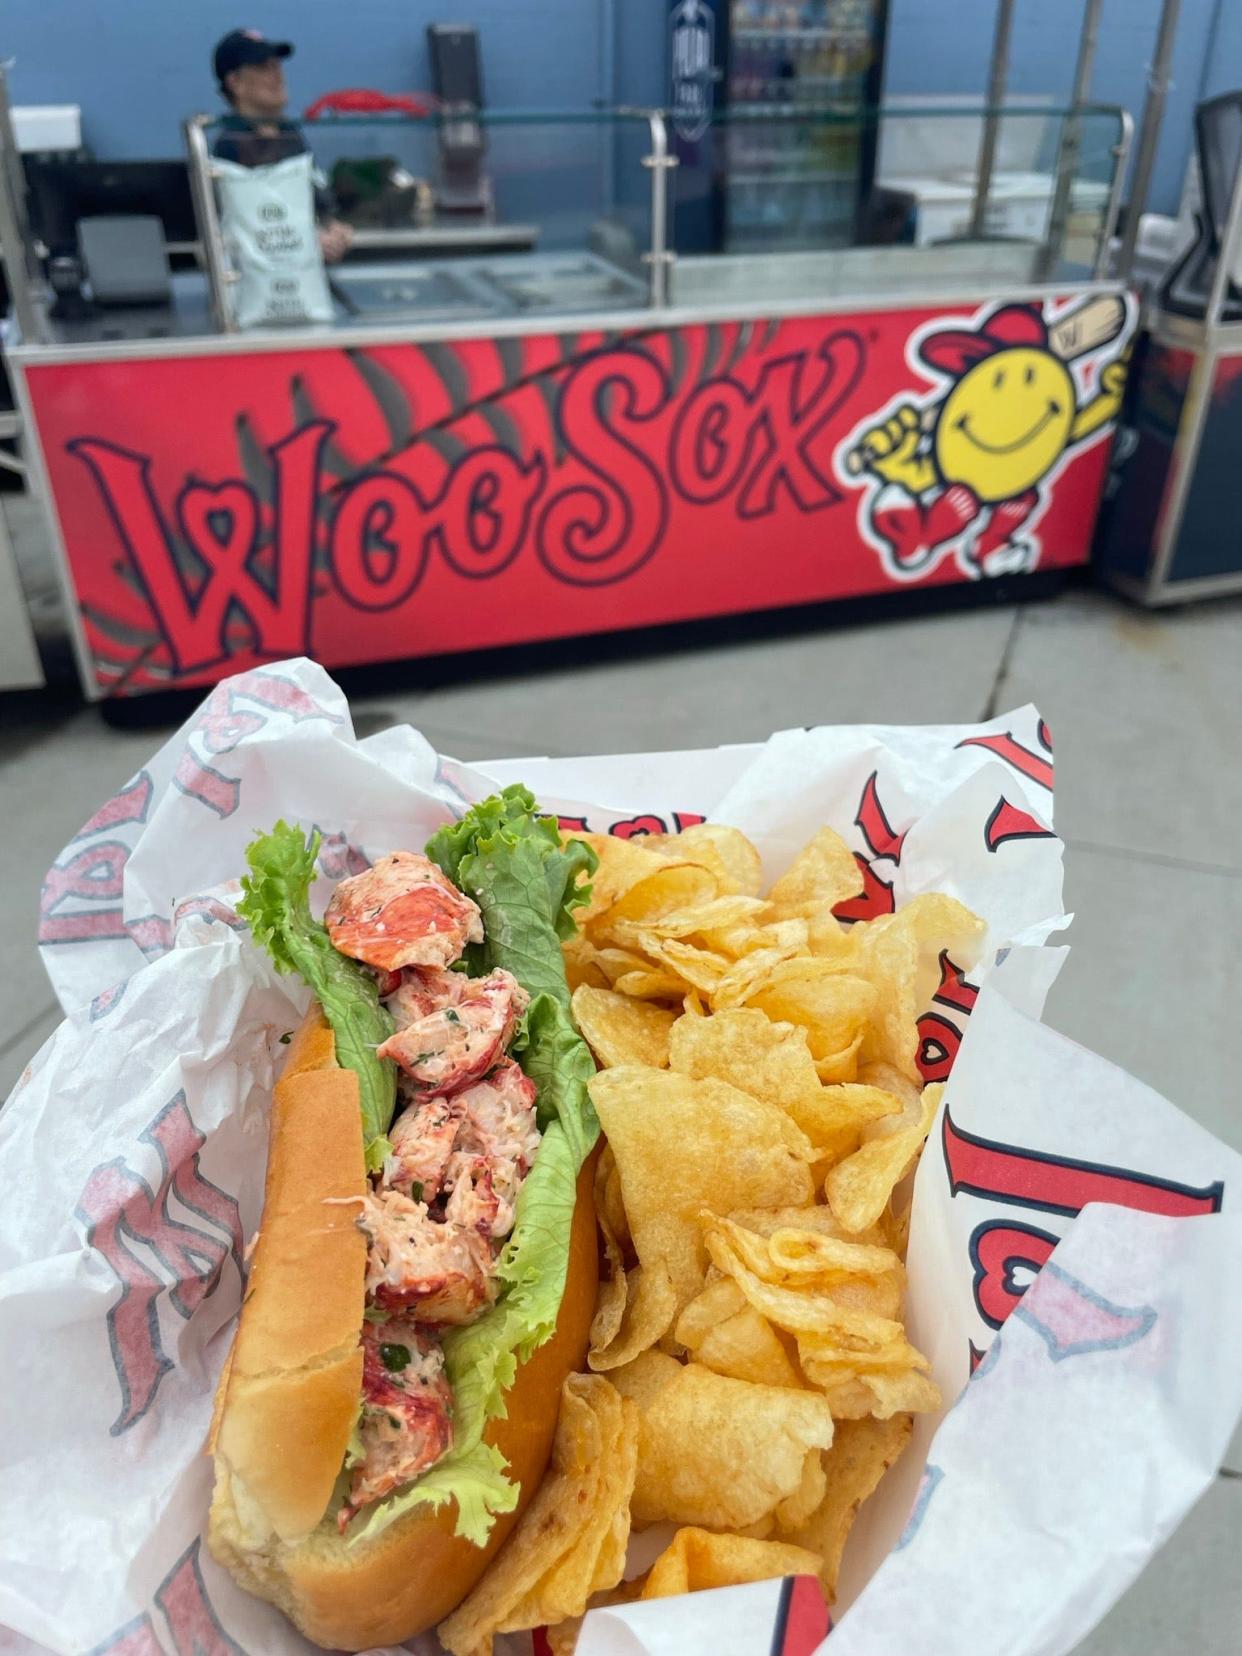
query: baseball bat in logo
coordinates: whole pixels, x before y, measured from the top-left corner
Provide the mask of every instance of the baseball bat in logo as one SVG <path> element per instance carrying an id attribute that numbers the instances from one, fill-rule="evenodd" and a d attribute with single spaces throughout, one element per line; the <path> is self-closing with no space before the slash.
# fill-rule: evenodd
<path id="1" fill-rule="evenodd" d="M 86 1243 L 106 1260 L 122 1290 L 107 1314 L 108 1333 L 122 1406 L 110 1429 L 114 1436 L 127 1432 L 145 1416 L 173 1365 L 164 1348 L 157 1314 L 162 1299 L 187 1322 L 217 1287 L 230 1256 L 242 1278 L 242 1233 L 237 1201 L 200 1174 L 198 1156 L 205 1139 L 190 1117 L 184 1092 L 179 1090 L 139 1137 L 157 1151 L 162 1175 L 156 1190 L 121 1157 L 95 1168 L 85 1185 L 75 1213 L 86 1229 Z M 182 1219 L 169 1210 L 172 1196 L 187 1217 Z"/>

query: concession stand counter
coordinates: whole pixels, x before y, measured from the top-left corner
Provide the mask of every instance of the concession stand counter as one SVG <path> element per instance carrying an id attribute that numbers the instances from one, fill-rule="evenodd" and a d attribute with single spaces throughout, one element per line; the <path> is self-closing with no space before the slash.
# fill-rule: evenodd
<path id="1" fill-rule="evenodd" d="M 74 321 L 52 316 L 35 258 L 13 261 L 15 326 L 8 347 L 34 480 L 48 508 L 84 690 L 92 699 L 204 684 L 263 660 L 305 652 L 331 668 L 1047 571 L 1087 561 L 1135 313 L 1122 284 L 1104 278 L 1130 130 L 1123 110 L 1079 103 L 1072 109 L 840 110 L 759 105 L 717 115 L 716 152 L 829 177 L 861 120 L 873 124 L 881 178 L 902 122 L 972 132 L 974 209 L 961 232 L 939 241 L 912 233 L 902 192 L 878 185 L 861 207 L 851 246 L 799 243 L 783 220 L 765 253 L 761 189 L 746 251 L 673 255 L 679 174 L 659 111 L 481 114 L 496 217 L 372 230 L 330 277 L 333 320 L 241 333 L 231 322 L 229 265 L 214 203 L 209 121 L 186 123 L 202 250 L 198 269 L 172 273 L 168 303 L 97 309 Z M 321 169 L 378 158 L 415 180 L 433 173 L 438 121 L 369 116 L 306 127 Z M 1017 224 L 1001 213 L 1007 154 L 1046 173 L 1045 211 Z M 23 232 L 5 173 L 6 240 Z"/>

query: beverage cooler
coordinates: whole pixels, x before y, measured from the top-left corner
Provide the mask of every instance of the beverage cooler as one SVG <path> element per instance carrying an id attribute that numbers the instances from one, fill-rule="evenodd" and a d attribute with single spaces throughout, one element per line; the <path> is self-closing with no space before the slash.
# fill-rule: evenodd
<path id="1" fill-rule="evenodd" d="M 880 103 L 889 0 L 673 0 L 669 8 L 669 95 L 675 149 L 680 167 L 675 245 L 682 252 L 849 246 L 855 237 L 873 184 L 876 123 L 864 117 Z M 813 112 L 818 117 L 811 128 L 798 117 Z"/>

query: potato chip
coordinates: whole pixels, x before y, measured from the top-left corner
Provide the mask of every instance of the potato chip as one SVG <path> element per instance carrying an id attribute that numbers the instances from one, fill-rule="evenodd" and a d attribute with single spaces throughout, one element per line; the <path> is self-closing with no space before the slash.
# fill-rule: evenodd
<path id="1" fill-rule="evenodd" d="M 854 1362 L 834 1363 L 820 1360 L 812 1354 L 803 1354 L 800 1346 L 800 1363 L 808 1380 L 822 1390 L 836 1419 L 858 1419 L 869 1416 L 885 1419 L 899 1413 L 931 1412 L 939 1408 L 942 1400 L 938 1387 L 925 1372 L 915 1367 L 859 1369 Z"/>
<path id="2" fill-rule="evenodd" d="M 581 985 L 606 987 L 610 981 L 599 960 L 599 950 L 581 933 L 576 933 L 562 945 L 567 982 L 571 992 Z"/>
<path id="3" fill-rule="evenodd" d="M 751 1260 L 758 1278 L 785 1288 L 804 1287 L 807 1293 L 823 1292 L 841 1307 L 897 1320 L 906 1290 L 906 1273 L 893 1251 L 887 1247 L 878 1226 L 854 1238 L 838 1225 L 827 1206 L 764 1213 L 756 1211 L 729 1216 L 745 1231 L 769 1239 L 782 1235 L 783 1243 L 774 1258 L 770 1241 L 767 1256 L 755 1251 L 755 1239 L 751 1238 L 752 1249 L 739 1248 L 739 1257 Z M 869 1260 L 880 1268 L 869 1276 L 830 1270 L 786 1270 L 791 1249 L 806 1249 L 806 1241 L 814 1242 L 819 1236 L 851 1244 L 850 1252 L 839 1259 L 841 1264 L 857 1266 Z M 865 1250 L 852 1249 L 860 1241 Z"/>
<path id="4" fill-rule="evenodd" d="M 628 1298 L 628 1278 L 621 1251 L 598 1206 L 596 1211 L 605 1251 L 604 1269 L 601 1273 L 589 1336 L 589 1357 L 607 1350 L 619 1336 Z"/>
<path id="5" fill-rule="evenodd" d="M 797 1121 L 801 1110 L 809 1111 L 822 1092 L 807 1045 L 805 1031 L 788 1024 L 772 1022 L 758 1009 L 737 1008 L 718 1012 L 704 1020 L 679 1019 L 669 1033 L 669 1067 L 697 1079 L 713 1076 L 787 1112 Z"/>
<path id="6" fill-rule="evenodd" d="M 595 1372 L 608 1371 L 626 1364 L 661 1340 L 671 1324 L 677 1307 L 674 1290 L 664 1263 L 659 1261 L 649 1267 L 637 1266 L 622 1275 L 624 1286 L 622 1313 L 615 1329 L 611 1328 L 606 1342 L 596 1340 L 599 1311 L 591 1329 L 592 1348 L 588 1354 L 588 1366 Z"/>
<path id="7" fill-rule="evenodd" d="M 727 1277 L 716 1277 L 709 1281 L 702 1290 L 682 1311 L 675 1326 L 675 1336 L 680 1345 L 693 1352 L 715 1327 L 742 1309 L 746 1304 L 744 1295 L 733 1280 Z"/>
<path id="8" fill-rule="evenodd" d="M 714 1079 L 695 1080 L 672 1072 L 626 1067 L 603 1071 L 590 1082 L 590 1093 L 615 1157 L 635 1248 L 643 1267 L 665 1262 L 680 1310 L 702 1286 L 708 1258 L 696 1215 L 706 1206 L 725 1213 L 740 1205 L 808 1205 L 813 1189 L 808 1164 L 813 1150 L 803 1134 L 781 1110 Z"/>
<path id="9" fill-rule="evenodd" d="M 787 871 L 775 882 L 769 893 L 769 900 L 780 905 L 813 904 L 829 911 L 839 903 L 861 894 L 864 888 L 861 871 L 853 853 L 839 835 L 825 826 L 798 853 Z"/>
<path id="10" fill-rule="evenodd" d="M 703 823 L 690 827 L 673 836 L 652 836 L 649 843 L 655 853 L 672 857 L 687 857 L 724 874 L 732 890 L 744 895 L 757 896 L 761 888 L 762 870 L 759 852 L 740 830 L 723 824 Z"/>
<path id="11" fill-rule="evenodd" d="M 596 1211 L 603 1229 L 615 1239 L 623 1253 L 633 1251 L 628 1220 L 621 1197 L 620 1179 L 612 1149 L 605 1140 L 600 1146 L 594 1174 L 594 1198 Z"/>
<path id="12" fill-rule="evenodd" d="M 873 1137 L 855 1152 L 830 1170 L 825 1181 L 825 1194 L 837 1219 L 847 1231 L 856 1232 L 875 1224 L 883 1212 L 893 1189 L 919 1155 L 939 1103 L 944 1087 L 933 1085 L 925 1088 L 921 1098 L 918 1118 L 913 1124 L 886 1135 Z"/>
<path id="13" fill-rule="evenodd" d="M 930 1363 L 899 1331 L 888 1343 L 872 1345 L 869 1338 L 847 1331 L 834 1329 L 825 1334 L 808 1333 L 798 1336 L 799 1358 L 805 1373 L 811 1378 L 811 1368 L 844 1370 L 852 1367 L 857 1374 L 892 1374 L 900 1370 L 926 1370 Z M 892 1319 L 874 1318 L 877 1325 Z M 832 1381 L 840 1377 L 833 1373 Z"/>
<path id="14" fill-rule="evenodd" d="M 752 1384 L 722 1376 L 694 1362 L 683 1366 L 662 1353 L 648 1352 L 612 1375 L 617 1389 L 637 1404 L 640 1414 L 638 1463 L 631 1516 L 639 1523 L 667 1520 L 715 1529 L 740 1529 L 764 1519 L 800 1488 L 807 1452 L 831 1443 L 832 1421 L 828 1403 L 815 1392 Z"/>
<path id="15" fill-rule="evenodd" d="M 679 1528 L 668 1548 L 658 1558 L 649 1573 L 641 1598 L 647 1600 L 793 1575 L 820 1575 L 822 1558 L 812 1551 L 785 1543 L 749 1539 L 736 1535 L 721 1535 L 695 1527 Z"/>
<path id="16" fill-rule="evenodd" d="M 582 833 L 571 836 L 586 842 L 596 853 L 598 865 L 591 879 L 591 894 L 588 904 L 576 911 L 575 915 L 580 929 L 589 931 L 591 923 L 621 898 L 629 889 L 661 866 L 642 837 L 626 839 L 614 835 Z"/>
<path id="17" fill-rule="evenodd" d="M 766 913 L 768 905 L 763 899 L 735 894 L 719 897 L 698 906 L 665 914 L 660 919 L 641 922 L 646 928 L 664 938 L 676 939 L 705 934 L 715 928 L 752 930 L 757 917 Z M 633 926 L 638 922 L 619 922 L 619 928 Z"/>
<path id="18" fill-rule="evenodd" d="M 602 948 L 595 948 L 594 960 L 608 981 L 615 986 L 618 980 L 625 974 L 636 971 L 647 971 L 651 963 L 638 951 L 609 946 Z"/>
<path id="19" fill-rule="evenodd" d="M 917 1112 L 922 1094 L 921 1085 L 903 1074 L 891 1064 L 873 1060 L 860 1065 L 859 1080 L 860 1084 L 877 1087 L 898 1097 L 909 1120 Z"/>
<path id="20" fill-rule="evenodd" d="M 917 1001 L 918 945 L 915 931 L 896 914 L 883 916 L 855 929 L 859 948 L 856 970 L 876 989 L 878 1000 L 875 1016 L 863 1039 L 862 1056 L 890 1063 L 912 1081 L 917 1079 Z"/>
<path id="21" fill-rule="evenodd" d="M 713 1265 L 736 1282 L 750 1305 L 776 1327 L 796 1336 L 804 1374 L 808 1373 L 802 1357 L 804 1341 L 809 1340 L 822 1361 L 826 1352 L 848 1354 L 860 1370 L 897 1354 L 908 1363 L 924 1361 L 907 1340 L 898 1320 L 846 1302 L 845 1290 L 839 1293 L 834 1282 L 827 1277 L 772 1281 L 751 1266 L 764 1264 L 764 1240 L 708 1215 L 704 1219 L 705 1239 Z M 843 1249 L 850 1244 L 832 1243 Z M 773 1269 L 768 1261 L 767 1274 Z"/>
<path id="22" fill-rule="evenodd" d="M 793 1227 L 775 1229 L 767 1241 L 767 1251 L 772 1265 L 781 1275 L 794 1277 L 879 1276 L 898 1268 L 899 1260 L 887 1249 L 829 1237 L 816 1232 Z"/>
<path id="23" fill-rule="evenodd" d="M 771 1019 L 793 1023 L 807 1030 L 809 1048 L 814 1059 L 838 1054 L 862 1034 L 865 1048 L 868 1028 L 877 1010 L 877 993 L 872 984 L 862 978 L 838 972 L 831 962 L 808 959 L 783 963 L 799 969 L 797 975 L 787 974 L 778 981 L 759 984 L 747 997 L 747 1004 L 764 1011 Z"/>
<path id="24" fill-rule="evenodd" d="M 776 1530 L 777 1524 L 775 1510 L 762 1519 L 750 1525 L 739 1527 L 733 1532 L 746 1539 L 757 1540 L 766 1540 L 772 1536 Z"/>
<path id="25" fill-rule="evenodd" d="M 858 1059 L 863 1040 L 863 1031 L 858 1034 L 844 1049 L 815 1060 L 817 1075 L 823 1084 L 852 1083 L 859 1078 Z"/>
<path id="26" fill-rule="evenodd" d="M 710 995 L 729 964 L 728 959 L 690 943 L 677 939 L 662 938 L 653 932 L 640 931 L 639 940 L 644 951 L 653 962 L 682 980 L 682 985 Z"/>
<path id="27" fill-rule="evenodd" d="M 704 1222 L 719 1233 L 741 1264 L 765 1284 L 827 1298 L 837 1310 L 866 1312 L 892 1323 L 892 1340 L 896 1340 L 905 1286 L 905 1270 L 892 1250 L 873 1244 L 865 1244 L 798 1223 L 791 1225 L 761 1225 L 756 1231 L 743 1225 L 710 1219 Z M 813 1215 L 827 1211 L 815 1208 Z"/>
<path id="28" fill-rule="evenodd" d="M 839 922 L 829 909 L 815 908 L 805 913 L 805 922 L 808 928 L 807 949 L 815 957 L 838 961 L 844 966 L 855 956 L 856 946 L 852 938 L 854 929 Z"/>
<path id="29" fill-rule="evenodd" d="M 615 928 L 626 923 L 650 923 L 675 912 L 706 903 L 719 894 L 717 880 L 710 871 L 695 864 L 672 864 L 652 857 L 652 870 L 634 884 L 603 913 L 588 923 L 588 931 L 593 940 L 604 942 L 621 941 Z"/>
<path id="30" fill-rule="evenodd" d="M 904 1261 L 907 1255 L 912 1205 L 908 1200 L 899 1212 L 895 1211 L 892 1198 L 880 1218 L 879 1227 L 884 1236 L 885 1244 Z"/>
<path id="31" fill-rule="evenodd" d="M 897 1096 L 879 1089 L 854 1083 L 820 1085 L 815 1094 L 802 1098 L 796 1107 L 791 1106 L 789 1113 L 815 1146 L 817 1159 L 837 1160 L 854 1151 L 876 1122 L 901 1114 L 901 1103 Z"/>
<path id="32" fill-rule="evenodd" d="M 642 1064 L 657 1068 L 667 1067 L 669 1031 L 676 1017 L 675 1013 L 633 999 L 609 989 L 583 986 L 573 992 L 572 1003 L 573 1018 L 601 1066 L 610 1067 L 626 1064 Z"/>
<path id="33" fill-rule="evenodd" d="M 800 918 L 783 918 L 773 922 L 742 924 L 703 930 L 698 934 L 706 946 L 737 959 L 760 948 L 773 948 L 783 953 L 787 951 L 801 952 L 807 948 L 810 930 L 808 920 Z"/>
<path id="34" fill-rule="evenodd" d="M 591 1593 L 616 1584 L 623 1568 L 629 1529 L 629 1504 L 636 1471 L 640 1421 L 636 1407 L 599 1376 L 570 1375 L 564 1385 L 551 1467 L 510 1539 L 472 1592 L 436 1631 L 451 1656 L 489 1656 L 495 1633 L 529 1628 L 582 1614 Z"/>
<path id="35" fill-rule="evenodd" d="M 718 1012 L 742 1006 L 762 988 L 774 967 L 797 954 L 800 945 L 793 939 L 779 945 L 768 942 L 740 956 L 724 974 L 711 995 L 713 1009 Z"/>
<path id="36" fill-rule="evenodd" d="M 823 1457 L 827 1493 L 817 1511 L 802 1525 L 791 1526 L 784 1532 L 787 1539 L 822 1555 L 821 1583 L 830 1602 L 835 1600 L 841 1560 L 849 1532 L 863 1502 L 874 1492 L 885 1472 L 893 1465 L 911 1439 L 912 1421 L 907 1415 L 885 1420 L 840 1421 L 832 1448 Z"/>
<path id="37" fill-rule="evenodd" d="M 681 997 L 685 987 L 681 978 L 670 970 L 648 966 L 643 968 L 624 972 L 615 982 L 614 986 L 620 993 L 642 999 L 673 1001 Z"/>
<path id="38" fill-rule="evenodd" d="M 733 1223 L 762 1236 L 771 1237 L 777 1230 L 788 1229 L 805 1230 L 847 1241 L 884 1246 L 885 1239 L 878 1229 L 854 1235 L 845 1231 L 826 1205 L 799 1208 L 755 1209 L 735 1210 L 727 1216 Z"/>
<path id="39" fill-rule="evenodd" d="M 750 1306 L 746 1306 L 710 1332 L 692 1355 L 694 1360 L 722 1375 L 762 1385 L 801 1388 L 803 1384 L 793 1358 L 772 1326 Z"/>
<path id="40" fill-rule="evenodd" d="M 799 1489 L 778 1507 L 775 1514 L 778 1526 L 783 1530 L 795 1528 L 807 1521 L 820 1506 L 826 1493 L 827 1485 L 823 1462 L 824 1458 L 820 1451 L 811 1451 L 807 1456 Z"/>

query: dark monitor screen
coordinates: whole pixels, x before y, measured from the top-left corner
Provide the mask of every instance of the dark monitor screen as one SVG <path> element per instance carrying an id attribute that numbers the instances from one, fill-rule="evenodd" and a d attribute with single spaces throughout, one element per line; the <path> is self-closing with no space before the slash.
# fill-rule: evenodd
<path id="1" fill-rule="evenodd" d="M 199 237 L 186 164 L 178 160 L 114 162 L 27 156 L 26 167 L 31 228 L 53 255 L 76 251 L 78 221 L 87 217 L 132 214 L 156 216 L 162 221 L 166 242 L 193 242 Z"/>
<path id="2" fill-rule="evenodd" d="M 477 32 L 473 27 L 453 24 L 430 24 L 426 30 L 434 91 L 442 103 L 448 105 L 469 105 L 480 109 L 483 103 Z"/>

